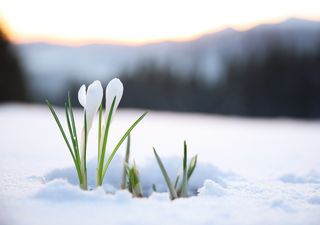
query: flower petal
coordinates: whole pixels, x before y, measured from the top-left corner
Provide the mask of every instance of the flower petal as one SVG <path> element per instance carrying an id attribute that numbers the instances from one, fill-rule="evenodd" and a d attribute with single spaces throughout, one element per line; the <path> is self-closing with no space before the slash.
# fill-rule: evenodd
<path id="1" fill-rule="evenodd" d="M 100 106 L 103 96 L 103 89 L 101 85 L 100 81 L 96 80 L 88 87 L 86 99 L 86 106 L 85 108 L 87 120 L 87 123 L 88 133 L 92 125 L 94 118 L 94 117 Z"/>
<path id="2" fill-rule="evenodd" d="M 78 92 L 78 98 L 79 102 L 81 105 L 81 106 L 85 108 L 86 104 L 86 86 L 83 84 L 80 88 Z"/>
<path id="3" fill-rule="evenodd" d="M 116 97 L 116 99 L 112 115 L 114 115 L 115 112 L 118 107 L 119 104 L 123 94 L 123 85 L 121 81 L 119 79 L 115 78 L 108 83 L 108 84 L 106 88 L 106 116 L 108 116 L 114 97 Z"/>

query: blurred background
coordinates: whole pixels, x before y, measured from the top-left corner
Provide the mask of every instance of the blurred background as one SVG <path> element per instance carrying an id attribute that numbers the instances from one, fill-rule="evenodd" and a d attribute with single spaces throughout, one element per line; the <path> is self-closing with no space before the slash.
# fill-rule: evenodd
<path id="1" fill-rule="evenodd" d="M 141 108 L 176 111 L 197 112 L 258 117 L 320 118 L 320 2 L 312 0 L 299 1 L 285 0 L 271 0 L 214 1 L 192 0 L 188 1 L 150 0 L 127 1 L 121 0 L 71 0 L 67 1 L 31 0 L 0 0 L 0 104 L 17 101 L 43 104 L 46 98 L 58 105 L 63 105 L 69 89 L 74 95 L 74 104 L 78 104 L 76 94 L 82 83 L 88 84 L 97 79 L 101 80 L 104 86 L 114 77 L 119 77 L 125 85 L 125 92 L 120 107 Z"/>

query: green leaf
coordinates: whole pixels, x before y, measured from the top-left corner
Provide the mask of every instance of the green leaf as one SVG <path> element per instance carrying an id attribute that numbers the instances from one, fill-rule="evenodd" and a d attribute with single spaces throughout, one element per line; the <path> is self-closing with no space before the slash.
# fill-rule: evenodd
<path id="1" fill-rule="evenodd" d="M 143 196 L 140 183 L 139 174 L 138 170 L 136 166 L 136 165 L 135 161 L 134 164 L 129 170 L 129 184 L 131 187 L 132 193 L 134 197 L 143 197 Z"/>
<path id="2" fill-rule="evenodd" d="M 84 112 L 84 124 L 85 136 L 84 134 L 85 138 L 84 151 L 84 155 L 83 162 L 85 171 L 86 173 L 86 156 L 87 144 L 87 140 L 88 134 L 87 125 L 86 112 Z"/>
<path id="3" fill-rule="evenodd" d="M 178 183 L 180 178 L 179 174 L 176 178 L 174 186 L 175 189 L 177 189 L 177 188 Z"/>
<path id="4" fill-rule="evenodd" d="M 188 195 L 188 189 L 187 191 L 188 187 L 187 170 L 187 145 L 185 140 L 184 143 L 184 149 L 183 166 L 183 177 L 182 184 L 181 188 L 180 197 L 187 197 Z"/>
<path id="5" fill-rule="evenodd" d="M 71 122 L 72 126 L 73 134 L 75 141 L 76 144 L 75 149 L 75 154 L 76 158 L 80 161 L 79 145 L 77 135 L 76 127 L 75 122 L 74 115 L 71 103 L 70 92 L 68 92 L 68 106 L 71 119 Z"/>
<path id="6" fill-rule="evenodd" d="M 197 155 L 196 155 L 194 156 L 193 156 L 189 164 L 188 171 L 188 180 L 189 180 L 194 171 L 197 164 Z"/>
<path id="7" fill-rule="evenodd" d="M 72 149 L 66 136 L 64 130 L 54 109 L 50 102 L 47 99 L 46 102 L 56 122 L 64 139 L 73 158 L 74 158 L 74 153 L 73 155 Z"/>
<path id="8" fill-rule="evenodd" d="M 97 181 L 97 185 L 101 186 L 102 185 L 104 176 L 103 175 L 103 168 L 105 155 L 107 142 L 109 130 L 111 122 L 112 115 L 115 104 L 116 97 L 114 97 L 110 110 L 108 116 L 106 123 L 104 135 L 102 148 L 101 149 L 100 156 L 98 159 L 98 165 L 97 176 L 98 180 Z"/>
<path id="9" fill-rule="evenodd" d="M 152 184 L 152 188 L 154 192 L 157 192 L 157 189 L 155 184 Z"/>
<path id="10" fill-rule="evenodd" d="M 75 142 L 73 131 L 71 127 L 71 124 L 69 115 L 69 111 L 67 103 L 65 103 L 65 111 L 67 123 L 69 131 L 70 136 L 73 146 L 73 154 L 74 152 L 74 155 L 77 150 L 77 146 Z M 75 156 L 76 159 L 79 163 L 79 160 L 75 154 Z"/>
<path id="11" fill-rule="evenodd" d="M 76 163 L 75 164 L 77 171 L 80 183 L 82 182 L 82 178 L 80 179 L 82 173 L 80 172 L 79 174 L 79 171 L 81 171 L 80 167 L 81 161 L 81 160 L 78 153 L 76 138 L 75 140 L 74 135 L 72 128 L 71 129 L 71 124 L 69 114 L 69 108 L 67 103 L 65 103 L 65 111 L 67 123 L 71 140 L 72 140 L 73 148 L 74 155 Z"/>
<path id="12" fill-rule="evenodd" d="M 101 141 L 101 137 L 102 121 L 102 104 L 100 104 L 99 111 L 99 118 L 98 133 L 98 160 L 99 160 L 101 152 L 100 148 L 101 146 L 100 147 Z"/>
<path id="13" fill-rule="evenodd" d="M 76 168 L 80 184 L 82 181 L 80 167 L 80 166 L 77 161 L 75 157 L 72 149 L 67 138 L 63 128 L 57 115 L 51 103 L 47 100 L 46 101 L 46 102 L 56 122 L 63 137 L 70 153 L 72 157 L 74 164 Z"/>
<path id="14" fill-rule="evenodd" d="M 80 184 L 80 188 L 84 190 L 87 190 L 88 186 L 87 185 L 87 176 L 86 159 L 87 141 L 88 132 L 87 129 L 86 110 L 84 113 L 84 147 L 82 155 L 81 163 L 82 177 L 82 183 Z"/>
<path id="15" fill-rule="evenodd" d="M 127 138 L 127 145 L 126 150 L 125 159 L 123 167 L 123 171 L 121 185 L 121 189 L 126 189 L 127 179 L 126 166 L 129 162 L 130 152 L 130 140 L 131 135 L 129 134 Z"/>
<path id="16" fill-rule="evenodd" d="M 129 178 L 131 179 L 129 179 L 133 188 L 133 189 L 138 185 L 139 181 L 139 180 L 136 170 L 135 166 L 134 165 L 131 169 L 130 167 L 129 174 Z"/>
<path id="17" fill-rule="evenodd" d="M 172 185 L 171 181 L 163 164 L 160 158 L 155 149 L 154 147 L 153 150 L 153 151 L 159 166 L 162 173 L 164 177 L 166 183 L 168 187 L 170 194 L 170 198 L 173 200 L 177 198 L 178 197 L 173 185 Z"/>
<path id="18" fill-rule="evenodd" d="M 107 170 L 115 154 L 120 147 L 121 145 L 127 137 L 140 121 L 146 116 L 147 112 L 146 112 L 143 114 L 133 123 L 122 137 L 110 155 L 105 166 L 103 170 L 102 179 L 104 178 Z"/>

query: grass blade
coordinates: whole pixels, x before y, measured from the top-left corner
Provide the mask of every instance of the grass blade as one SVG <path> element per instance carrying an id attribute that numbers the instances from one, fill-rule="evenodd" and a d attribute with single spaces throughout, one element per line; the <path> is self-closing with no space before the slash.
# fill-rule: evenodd
<path id="1" fill-rule="evenodd" d="M 97 183 L 98 186 L 101 186 L 103 181 L 103 168 L 105 155 L 107 142 L 109 130 L 111 122 L 111 119 L 113 111 L 115 104 L 116 97 L 114 97 L 108 116 L 106 123 L 104 134 L 103 143 L 100 154 L 100 157 L 98 158 Z"/>
<path id="2" fill-rule="evenodd" d="M 178 183 L 180 178 L 179 174 L 176 178 L 174 186 L 175 189 L 177 189 L 177 188 Z"/>
<path id="3" fill-rule="evenodd" d="M 85 137 L 84 152 L 84 164 L 86 164 L 86 157 L 87 143 L 87 139 L 88 133 L 87 126 L 86 111 L 84 114 L 84 124 L 85 130 L 84 128 L 85 132 Z"/>
<path id="4" fill-rule="evenodd" d="M 63 128 L 56 113 L 55 112 L 54 108 L 53 107 L 49 101 L 47 99 L 46 102 L 56 122 L 63 137 L 67 145 L 71 155 L 72 155 L 73 159 L 75 159 L 72 149 L 67 138 Z"/>
<path id="5" fill-rule="evenodd" d="M 71 119 L 71 123 L 73 132 L 73 137 L 75 141 L 76 145 L 75 146 L 75 157 L 80 161 L 79 145 L 78 140 L 76 128 L 75 123 L 74 115 L 71 103 L 70 92 L 68 92 L 68 106 Z"/>
<path id="6" fill-rule="evenodd" d="M 157 189 L 155 184 L 152 184 L 152 188 L 153 192 L 157 192 Z"/>
<path id="7" fill-rule="evenodd" d="M 84 112 L 84 142 L 83 157 L 81 161 L 82 175 L 82 179 L 81 188 L 85 190 L 87 190 L 87 176 L 86 159 L 87 142 L 88 130 L 87 132 L 87 127 L 86 112 Z"/>
<path id="8" fill-rule="evenodd" d="M 127 166 L 129 162 L 130 152 L 130 145 L 131 135 L 129 134 L 127 138 L 127 144 L 125 158 L 123 169 L 122 179 L 121 184 L 121 189 L 126 189 L 127 181 L 126 164 Z"/>
<path id="9" fill-rule="evenodd" d="M 73 151 L 76 161 L 79 162 L 79 157 L 78 159 L 76 153 L 77 149 L 77 143 L 76 145 L 75 140 L 73 132 L 71 125 L 69 114 L 69 111 L 67 103 L 65 103 L 65 111 L 67 123 L 69 131 L 70 136 L 72 143 L 73 147 Z"/>
<path id="10" fill-rule="evenodd" d="M 180 197 L 187 197 L 188 195 L 188 189 L 187 191 L 188 186 L 187 171 L 187 145 L 185 140 L 184 142 L 184 149 L 183 166 L 183 176 L 181 190 Z"/>
<path id="11" fill-rule="evenodd" d="M 140 183 L 139 174 L 138 170 L 136 166 L 136 164 L 134 161 L 134 165 L 129 170 L 129 175 L 128 173 L 129 179 L 129 184 L 131 187 L 132 193 L 134 197 L 143 197 L 143 193 L 142 192 Z"/>
<path id="12" fill-rule="evenodd" d="M 102 179 L 103 179 L 110 164 L 115 154 L 120 147 L 121 145 L 127 137 L 140 121 L 146 116 L 147 112 L 146 112 L 143 114 L 133 123 L 122 137 L 110 155 L 106 164 L 103 170 Z"/>
<path id="13" fill-rule="evenodd" d="M 80 184 L 82 181 L 82 179 L 80 167 L 77 160 L 76 159 L 68 140 L 65 133 L 63 128 L 57 115 L 51 103 L 47 100 L 46 101 L 46 102 L 56 122 L 63 137 L 70 153 L 74 162 L 74 164 L 76 168 Z"/>
<path id="14" fill-rule="evenodd" d="M 168 187 L 170 194 L 170 198 L 173 200 L 177 198 L 178 197 L 173 185 L 172 184 L 166 170 L 165 169 L 165 168 L 160 158 L 155 149 L 156 148 L 153 148 L 154 154 L 155 156 L 161 171 L 164 177 L 166 183 Z"/>
<path id="15" fill-rule="evenodd" d="M 79 154 L 78 145 L 77 141 L 74 137 L 74 134 L 71 125 L 69 114 L 70 111 L 69 106 L 66 102 L 65 105 L 65 111 L 67 122 L 68 127 L 73 146 L 73 150 L 76 163 L 75 164 L 77 171 L 80 184 L 81 183 L 83 182 L 82 178 L 80 179 L 82 173 L 81 172 L 80 166 L 81 164 L 81 160 Z"/>
<path id="16" fill-rule="evenodd" d="M 102 103 L 99 108 L 99 117 L 98 132 L 98 159 L 100 158 L 101 150 L 100 151 L 101 137 L 102 121 Z"/>
<path id="17" fill-rule="evenodd" d="M 189 180 L 194 171 L 197 164 L 197 155 L 196 155 L 194 156 L 193 156 L 189 164 L 188 170 L 188 174 L 187 176 L 188 180 Z"/>

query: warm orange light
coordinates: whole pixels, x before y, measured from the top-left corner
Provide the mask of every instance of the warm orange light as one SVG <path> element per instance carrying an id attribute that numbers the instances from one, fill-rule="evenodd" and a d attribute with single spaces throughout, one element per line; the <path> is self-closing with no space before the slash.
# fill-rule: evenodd
<path id="1" fill-rule="evenodd" d="M 185 40 L 194 38 L 204 33 L 221 29 L 227 26 L 231 26 L 237 29 L 245 29 L 262 22 L 276 22 L 289 17 L 301 17 L 311 19 L 320 19 L 319 9 L 320 2 L 313 0 L 298 1 L 286 0 L 248 0 L 236 1 L 226 0 L 222 1 L 210 0 L 137 0 L 133 1 L 117 0 L 57 0 L 53 1 L 45 0 L 0 0 L 0 14 L 10 27 L 8 31 L 11 39 L 17 42 L 42 41 L 75 44 L 98 42 L 102 43 L 106 42 L 135 44 L 167 40 Z"/>

